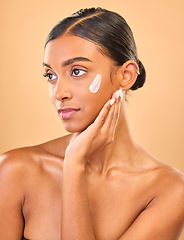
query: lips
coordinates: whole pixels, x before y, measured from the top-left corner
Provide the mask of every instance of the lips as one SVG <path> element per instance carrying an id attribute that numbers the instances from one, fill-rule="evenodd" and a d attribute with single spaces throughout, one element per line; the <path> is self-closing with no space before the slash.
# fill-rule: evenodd
<path id="1" fill-rule="evenodd" d="M 64 109 L 59 109 L 58 112 L 62 120 L 63 119 L 67 119 L 71 117 L 81 109 L 70 108 L 66 108 Z"/>

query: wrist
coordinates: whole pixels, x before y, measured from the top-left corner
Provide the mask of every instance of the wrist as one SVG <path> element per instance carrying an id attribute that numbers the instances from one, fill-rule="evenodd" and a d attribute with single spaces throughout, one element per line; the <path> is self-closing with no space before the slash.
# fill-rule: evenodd
<path id="1" fill-rule="evenodd" d="M 85 165 L 84 160 L 83 162 L 81 158 L 73 157 L 65 157 L 64 160 L 63 165 L 63 169 L 72 169 L 70 170 L 74 169 L 75 171 L 79 170 L 77 171 L 84 171 L 85 169 Z"/>

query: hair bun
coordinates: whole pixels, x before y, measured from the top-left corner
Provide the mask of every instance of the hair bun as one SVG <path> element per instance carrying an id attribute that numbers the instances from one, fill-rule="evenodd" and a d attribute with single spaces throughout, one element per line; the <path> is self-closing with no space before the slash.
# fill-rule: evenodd
<path id="1" fill-rule="evenodd" d="M 144 67 L 141 61 L 139 59 L 137 62 L 139 67 L 139 71 L 140 73 L 137 77 L 136 81 L 132 87 L 129 89 L 134 90 L 135 90 L 142 87 L 144 85 L 146 78 L 146 72 Z"/>

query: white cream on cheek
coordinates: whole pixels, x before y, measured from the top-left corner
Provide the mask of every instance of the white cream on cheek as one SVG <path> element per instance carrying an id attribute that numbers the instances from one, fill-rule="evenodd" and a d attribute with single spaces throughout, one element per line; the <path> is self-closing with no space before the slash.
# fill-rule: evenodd
<path id="1" fill-rule="evenodd" d="M 101 83 L 102 78 L 101 74 L 97 74 L 93 81 L 89 87 L 90 92 L 95 93 L 99 90 Z"/>

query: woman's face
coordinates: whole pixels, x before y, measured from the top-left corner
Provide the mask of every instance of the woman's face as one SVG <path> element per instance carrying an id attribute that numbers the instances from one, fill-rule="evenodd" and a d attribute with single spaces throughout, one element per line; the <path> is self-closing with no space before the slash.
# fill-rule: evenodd
<path id="1" fill-rule="evenodd" d="M 65 129 L 70 132 L 81 132 L 91 124 L 95 119 L 104 105 L 112 96 L 113 92 L 119 88 L 118 82 L 116 80 L 116 71 L 117 67 L 114 65 L 112 60 L 100 53 L 96 45 L 91 42 L 76 36 L 64 35 L 49 42 L 46 47 L 44 57 L 44 69 L 49 82 L 49 91 L 51 99 L 63 121 Z M 90 92 L 89 87 L 97 75 L 97 74 L 101 74 L 101 84 L 99 89 L 96 93 Z"/>

